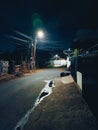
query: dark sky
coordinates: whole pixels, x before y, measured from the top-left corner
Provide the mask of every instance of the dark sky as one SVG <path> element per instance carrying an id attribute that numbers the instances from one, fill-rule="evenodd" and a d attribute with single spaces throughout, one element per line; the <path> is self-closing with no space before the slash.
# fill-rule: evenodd
<path id="1" fill-rule="evenodd" d="M 38 27 L 43 29 L 45 32 L 45 37 L 40 44 L 40 42 L 39 41 L 38 48 L 40 50 L 54 50 L 52 51 L 59 49 L 63 50 L 69 48 L 73 40 L 73 39 L 77 37 L 77 34 L 84 35 L 83 31 L 89 32 L 96 32 L 94 33 L 97 37 L 98 35 L 98 31 L 94 31 L 98 29 L 98 13 L 97 0 L 0 0 L 0 49 L 9 49 L 11 50 L 13 46 L 15 46 L 18 41 L 16 41 L 7 37 L 6 36 L 6 35 L 10 35 L 18 37 L 25 39 L 25 38 L 18 36 L 20 35 L 15 34 L 14 30 L 18 30 L 18 31 L 30 36 L 33 37 L 35 31 Z M 37 24 L 34 24 L 34 20 L 37 18 L 40 20 Z"/>

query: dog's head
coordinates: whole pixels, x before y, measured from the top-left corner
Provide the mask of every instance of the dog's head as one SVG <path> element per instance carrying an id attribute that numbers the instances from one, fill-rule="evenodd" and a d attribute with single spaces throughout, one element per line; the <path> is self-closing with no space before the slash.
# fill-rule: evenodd
<path id="1" fill-rule="evenodd" d="M 50 87 L 56 87 L 54 85 L 54 81 L 52 80 L 46 80 L 44 81 L 48 83 L 46 84 Z"/>
<path id="2" fill-rule="evenodd" d="M 54 87 L 54 81 L 52 79 L 49 83 L 49 87 Z"/>

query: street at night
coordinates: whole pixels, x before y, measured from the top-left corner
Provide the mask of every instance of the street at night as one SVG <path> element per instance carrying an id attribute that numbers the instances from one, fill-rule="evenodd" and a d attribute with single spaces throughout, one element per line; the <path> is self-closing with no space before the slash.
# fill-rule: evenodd
<path id="1" fill-rule="evenodd" d="M 98 97 L 98 29 L 98 13 L 97 0 L 29 0 L 0 0 L 0 130 L 98 130 L 98 105 L 97 101 Z"/>

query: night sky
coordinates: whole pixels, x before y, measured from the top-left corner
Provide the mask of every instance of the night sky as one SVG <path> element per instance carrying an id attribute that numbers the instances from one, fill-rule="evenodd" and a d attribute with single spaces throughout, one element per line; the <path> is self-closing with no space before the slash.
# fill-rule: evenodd
<path id="1" fill-rule="evenodd" d="M 13 36 L 24 39 L 24 40 L 27 39 L 15 33 L 15 29 L 16 30 L 29 36 L 33 37 L 35 32 L 38 28 L 43 29 L 45 33 L 45 35 L 44 39 L 43 39 L 38 42 L 37 48 L 40 52 L 40 50 L 45 51 L 51 51 L 56 52 L 54 51 L 68 49 L 72 43 L 73 40 L 77 38 L 85 39 L 87 37 L 94 38 L 98 37 L 98 13 L 97 0 L 0 0 L 0 50 L 13 50 L 13 49 L 18 47 L 17 43 L 21 44 L 25 47 L 26 43 L 25 44 L 16 40 L 10 38 L 7 36 Z"/>

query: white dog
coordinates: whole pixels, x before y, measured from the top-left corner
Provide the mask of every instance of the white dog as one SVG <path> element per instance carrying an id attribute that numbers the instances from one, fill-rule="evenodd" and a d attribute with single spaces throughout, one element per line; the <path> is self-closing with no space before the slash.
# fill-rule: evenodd
<path id="1" fill-rule="evenodd" d="M 52 88 L 55 87 L 54 82 L 53 80 L 46 80 L 43 82 L 47 82 L 45 86 L 41 91 L 41 92 L 38 97 L 35 103 L 35 106 L 39 104 L 45 97 L 49 96 L 52 92 Z"/>

